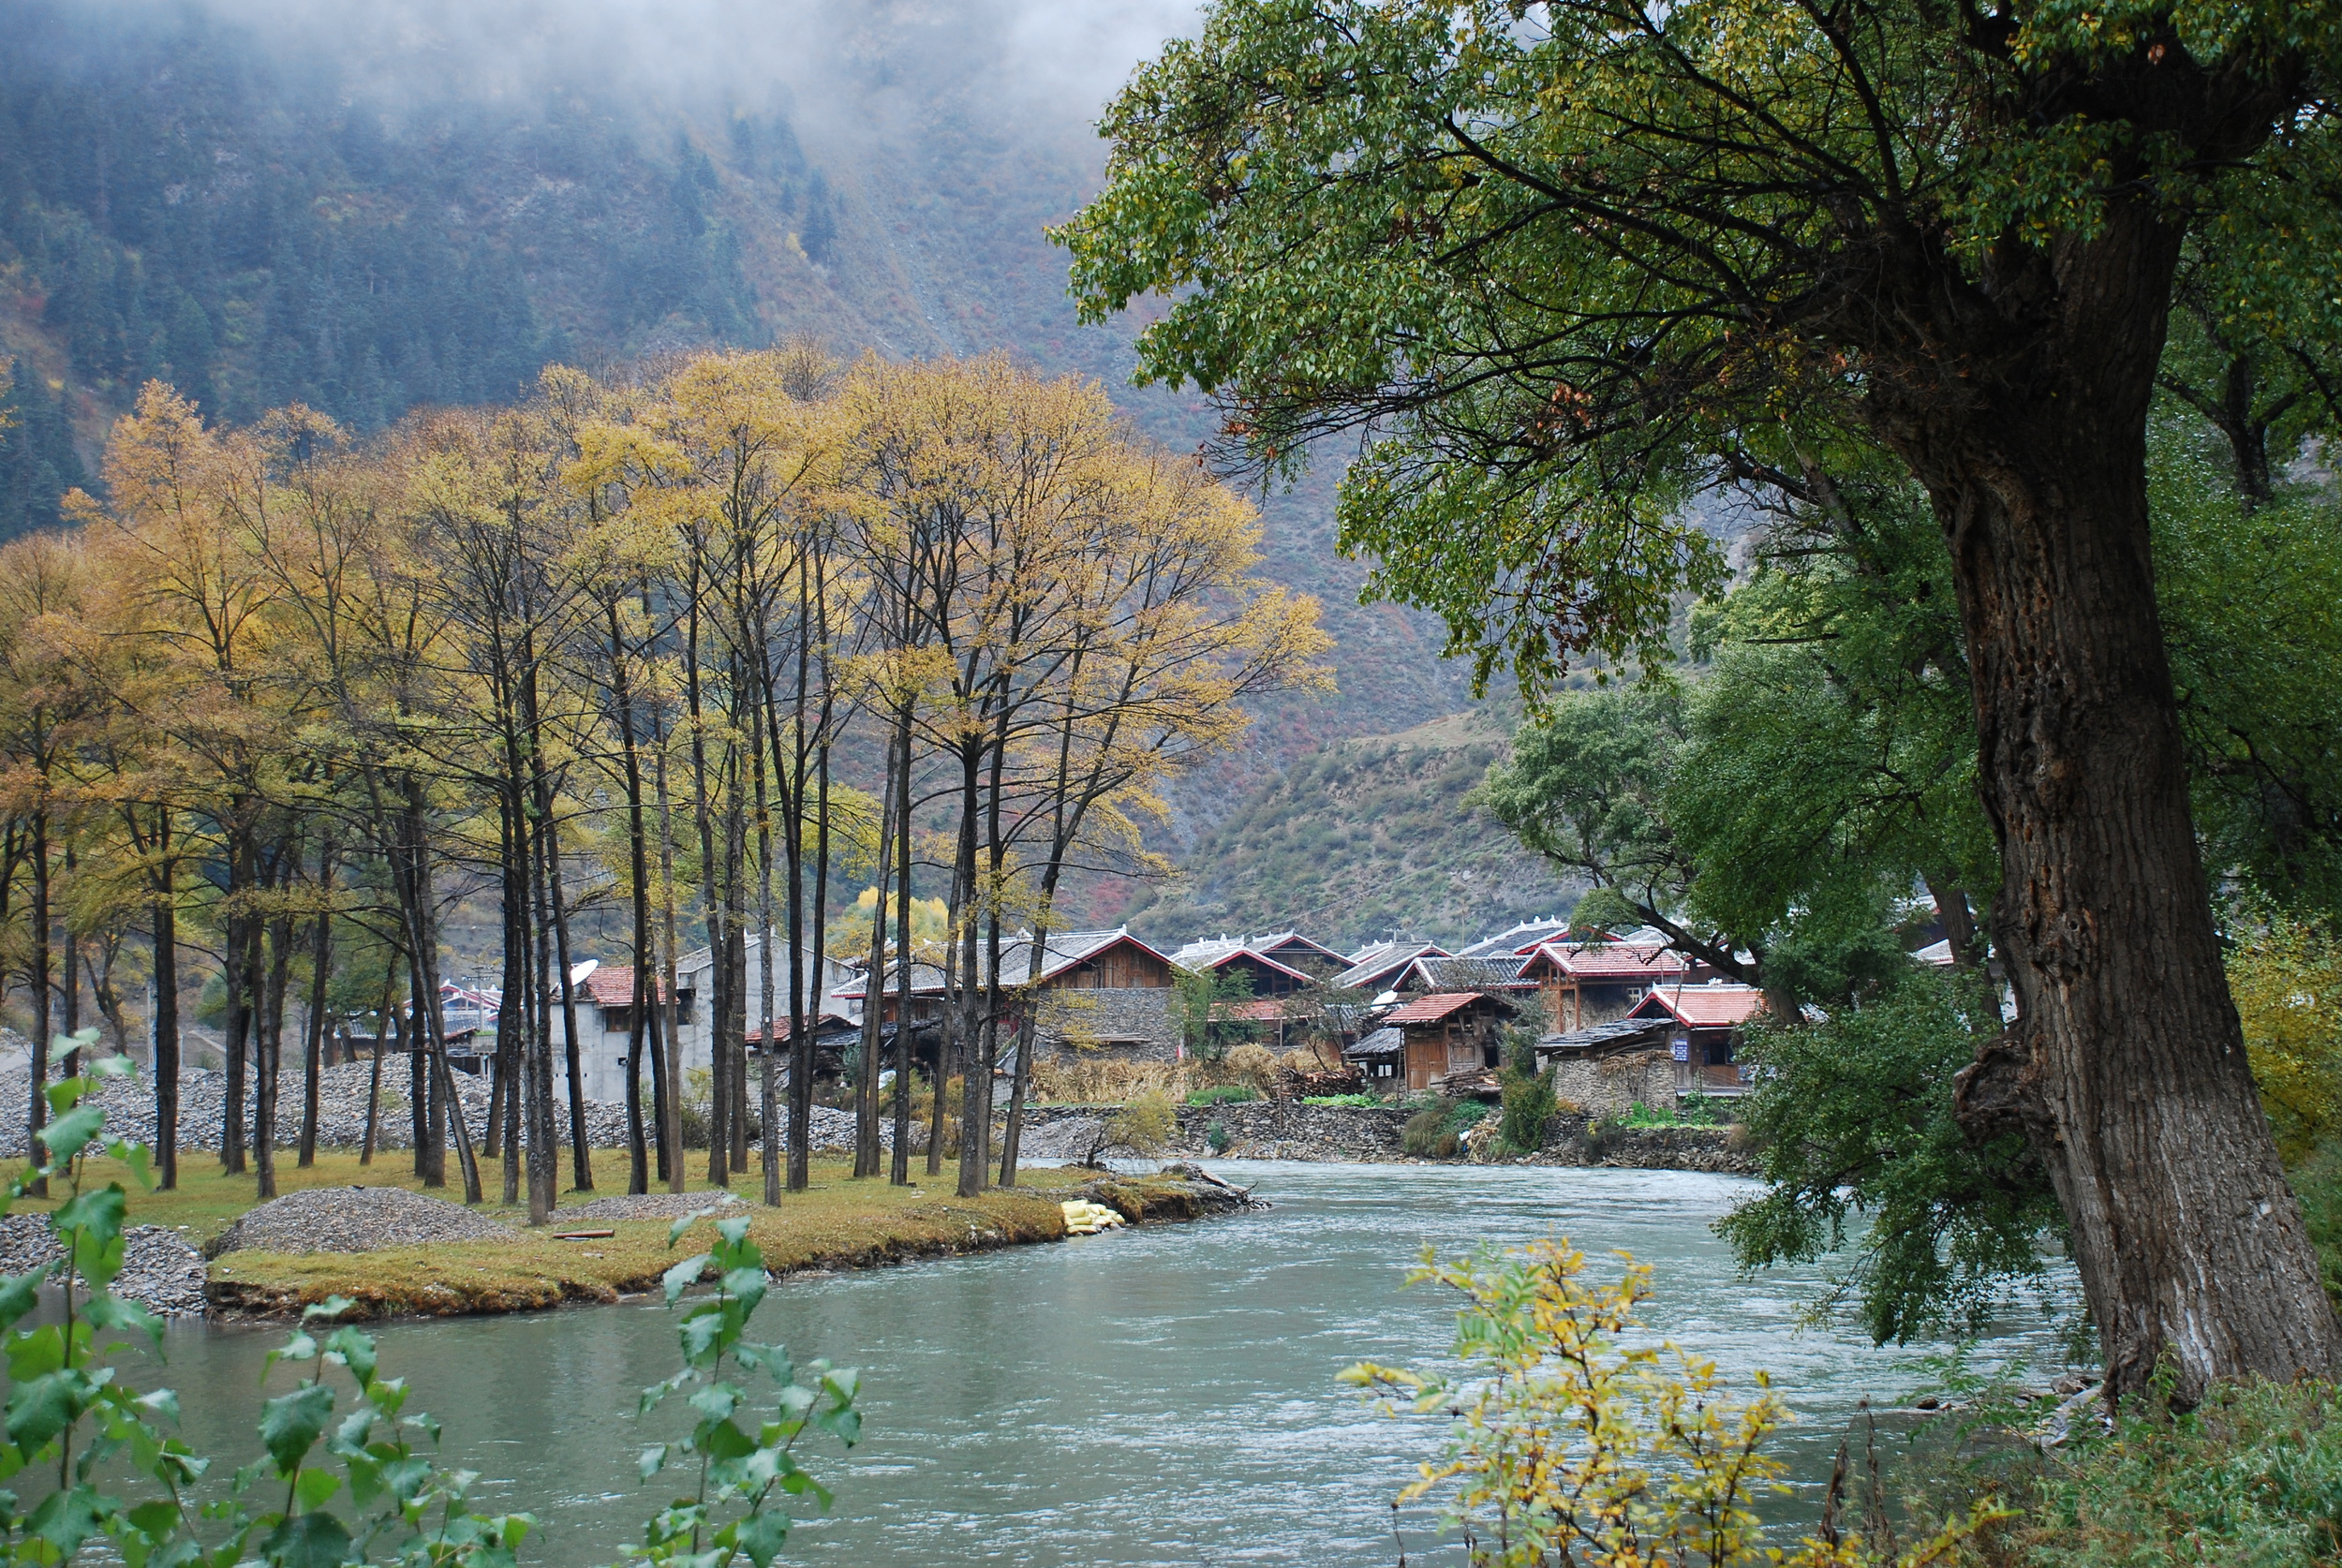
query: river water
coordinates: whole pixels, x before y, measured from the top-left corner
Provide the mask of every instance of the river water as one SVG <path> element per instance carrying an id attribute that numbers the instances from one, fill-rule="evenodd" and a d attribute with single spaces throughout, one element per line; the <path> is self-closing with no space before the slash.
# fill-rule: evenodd
<path id="1" fill-rule="evenodd" d="M 1436 1441 L 1436 1429 L 1373 1416 L 1334 1375 L 1356 1359 L 1425 1365 L 1443 1354 L 1453 1329 L 1453 1305 L 1429 1289 L 1401 1290 L 1402 1270 L 1427 1243 L 1447 1252 L 1561 1234 L 1595 1255 L 1621 1249 L 1657 1265 L 1653 1324 L 1688 1350 L 1717 1360 L 1740 1392 L 1765 1368 L 1799 1418 L 1783 1449 L 1810 1492 L 1860 1398 L 1894 1402 L 1928 1381 L 1920 1352 L 1875 1350 L 1860 1337 L 1796 1327 L 1818 1276 L 1789 1269 L 1744 1282 L 1708 1226 L 1752 1186 L 1731 1177 L 1665 1171 L 1226 1163 L 1216 1168 L 1275 1201 L 1267 1214 L 1130 1231 L 896 1269 L 790 1281 L 768 1296 L 752 1336 L 863 1369 L 867 1440 L 844 1460 L 831 1447 L 806 1457 L 838 1494 L 835 1513 L 793 1533 L 787 1560 L 882 1568 L 965 1561 L 1045 1565 L 1389 1564 L 1397 1559 L 1388 1501 Z M 544 1523 L 526 1560 L 565 1568 L 615 1561 L 660 1497 L 634 1477 L 638 1449 L 681 1428 L 680 1407 L 637 1418 L 635 1393 L 675 1367 L 673 1316 L 653 1304 L 387 1326 L 381 1360 L 445 1426 L 445 1457 L 482 1472 L 483 1502 L 536 1512 Z M 169 1371 L 132 1374 L 178 1388 L 197 1450 L 241 1461 L 252 1456 L 263 1357 L 282 1330 L 186 1325 L 168 1338 Z M 1989 1347 L 1995 1357 L 2051 1356 L 2052 1335 L 2037 1323 L 2015 1323 Z M 1411 1558 L 1443 1561 L 1426 1512 L 1404 1520 Z"/>

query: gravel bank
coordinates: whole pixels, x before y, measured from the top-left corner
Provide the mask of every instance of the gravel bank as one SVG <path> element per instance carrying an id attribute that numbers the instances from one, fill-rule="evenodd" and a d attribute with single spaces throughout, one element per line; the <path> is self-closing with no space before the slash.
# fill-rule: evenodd
<path id="1" fill-rule="evenodd" d="M 363 1063 L 324 1068 L 320 1075 L 319 1143 L 328 1148 L 357 1148 L 363 1145 L 371 1066 Z M 192 1068 L 182 1074 L 178 1143 L 182 1150 L 218 1149 L 226 1091 L 224 1073 Z M 155 1129 L 153 1085 L 143 1078 L 108 1081 L 98 1094 L 112 1133 L 151 1143 Z M 386 1060 L 377 1148 L 400 1150 L 411 1146 L 411 1116 L 407 1100 L 408 1073 L 404 1060 Z M 0 1157 L 22 1157 L 26 1144 L 22 1108 L 28 1102 L 27 1077 L 22 1067 L 0 1074 Z M 624 1103 L 587 1101 L 585 1114 L 589 1145 L 598 1148 L 624 1148 L 629 1138 Z M 852 1113 L 819 1105 L 813 1109 L 813 1148 L 852 1150 L 855 1133 Z M 275 1116 L 278 1148 L 297 1147 L 302 1120 L 302 1080 L 296 1072 L 284 1077 Z M 458 1089 L 476 1145 L 485 1139 L 490 1093 L 486 1079 L 458 1073 Z M 556 1077 L 556 1131 L 566 1146 L 570 1118 L 565 1089 Z M 891 1147 L 891 1126 L 882 1123 L 882 1141 Z M 254 1101 L 248 1088 L 245 1113 L 248 1125 Z"/>
<path id="2" fill-rule="evenodd" d="M 204 1290 L 206 1269 L 202 1257 L 178 1232 L 161 1227 L 140 1225 L 127 1227 L 125 1233 L 125 1266 L 112 1286 L 115 1294 L 137 1301 L 160 1316 L 200 1316 L 208 1309 Z M 0 1273 L 21 1274 L 62 1256 L 62 1249 L 46 1214 L 0 1216 Z"/>
<path id="3" fill-rule="evenodd" d="M 245 1212 L 206 1249 L 211 1256 L 245 1250 L 294 1253 L 355 1252 L 450 1242 L 522 1239 L 519 1233 L 456 1204 L 388 1186 L 310 1189 L 290 1192 Z"/>

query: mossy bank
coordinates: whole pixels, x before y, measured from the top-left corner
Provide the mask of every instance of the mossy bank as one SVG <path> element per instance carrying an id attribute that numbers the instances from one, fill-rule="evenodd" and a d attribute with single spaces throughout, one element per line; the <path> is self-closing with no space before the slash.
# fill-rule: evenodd
<path id="1" fill-rule="evenodd" d="M 655 1288 L 663 1271 L 695 1248 L 689 1237 L 669 1248 L 669 1219 L 574 1220 L 568 1211 L 609 1191 L 567 1193 L 551 1227 L 528 1230 L 525 1211 L 486 1204 L 478 1212 L 513 1227 L 512 1239 L 446 1242 L 358 1252 L 234 1250 L 212 1261 L 206 1291 L 215 1315 L 280 1318 L 338 1294 L 353 1302 L 352 1319 L 464 1315 L 542 1309 L 572 1302 L 607 1303 Z M 950 1173 L 903 1188 L 852 1176 L 850 1164 L 816 1161 L 810 1189 L 766 1208 L 753 1179 L 737 1185 L 755 1239 L 776 1275 L 865 1268 L 1066 1238 L 1062 1201 L 1079 1196 L 1113 1207 L 1133 1222 L 1192 1220 L 1239 1206 L 1230 1194 L 1173 1176 L 1097 1177 L 1093 1173 L 1048 1168 L 1022 1171 L 1019 1187 L 965 1199 L 952 1193 Z M 176 1191 L 142 1193 L 128 1179 L 130 1221 L 176 1228 L 200 1247 L 256 1205 L 253 1177 L 205 1171 L 184 1176 Z M 280 1190 L 369 1184 L 422 1190 L 406 1165 L 382 1160 L 362 1168 L 354 1155 L 320 1153 L 314 1168 L 279 1170 Z M 122 1175 L 95 1161 L 91 1175 L 98 1184 Z M 608 1235 L 562 1241 L 562 1232 L 610 1231 Z M 499 1172 L 491 1164 L 482 1173 L 491 1193 L 497 1191 Z M 715 1205 L 721 1195 L 696 1180 L 690 1187 Z M 613 1173 L 624 1171 L 622 1156 L 596 1161 Z M 460 1188 L 429 1190 L 434 1197 L 460 1197 Z"/>

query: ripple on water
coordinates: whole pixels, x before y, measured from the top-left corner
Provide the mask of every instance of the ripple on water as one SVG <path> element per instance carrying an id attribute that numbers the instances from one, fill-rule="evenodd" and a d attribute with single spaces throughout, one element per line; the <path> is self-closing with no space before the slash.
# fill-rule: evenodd
<path id="1" fill-rule="evenodd" d="M 1357 1358 L 1413 1364 L 1437 1359 L 1452 1331 L 1452 1302 L 1399 1284 L 1416 1253 L 1565 1234 L 1610 1270 L 1620 1248 L 1657 1266 L 1653 1324 L 1747 1391 L 1754 1369 L 1766 1367 L 1801 1419 L 1785 1450 L 1808 1480 L 1825 1475 L 1837 1434 L 1862 1397 L 1893 1398 L 1923 1381 L 1917 1353 L 1875 1351 L 1855 1335 L 1793 1331 L 1818 1275 L 1801 1269 L 1742 1281 L 1709 1226 L 1749 1185 L 1703 1173 L 1233 1163 L 1225 1168 L 1278 1204 L 1267 1214 L 790 1283 L 775 1291 L 759 1319 L 760 1335 L 863 1369 L 868 1439 L 850 1462 L 818 1461 L 838 1490 L 837 1514 L 793 1535 L 790 1560 L 880 1568 L 953 1561 L 1043 1565 L 1386 1564 L 1394 1559 L 1388 1504 L 1437 1432 L 1371 1416 L 1333 1375 Z M 445 1426 L 449 1457 L 480 1468 L 499 1506 L 530 1507 L 546 1516 L 529 1561 L 569 1568 L 613 1561 L 662 1495 L 634 1481 L 633 1455 L 682 1418 L 633 1419 L 636 1392 L 672 1368 L 673 1323 L 659 1306 L 633 1306 L 398 1326 L 384 1331 L 384 1363 Z M 169 1382 L 182 1391 L 187 1434 L 208 1452 L 248 1457 L 261 1362 L 277 1333 L 196 1326 L 169 1335 Z M 2006 1355 L 2045 1353 L 2047 1331 L 2019 1324 L 1994 1347 Z M 1411 1520 L 1409 1551 L 1424 1554 L 1430 1520 Z"/>

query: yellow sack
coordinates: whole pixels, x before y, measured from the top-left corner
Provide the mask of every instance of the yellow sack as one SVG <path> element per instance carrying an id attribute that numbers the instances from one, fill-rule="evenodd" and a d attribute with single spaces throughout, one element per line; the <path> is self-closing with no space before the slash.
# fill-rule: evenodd
<path id="1" fill-rule="evenodd" d="M 1082 1200 L 1072 1200 L 1060 1203 L 1068 1235 L 1093 1235 L 1102 1230 L 1121 1227 L 1127 1224 L 1124 1217 L 1111 1207 Z"/>

